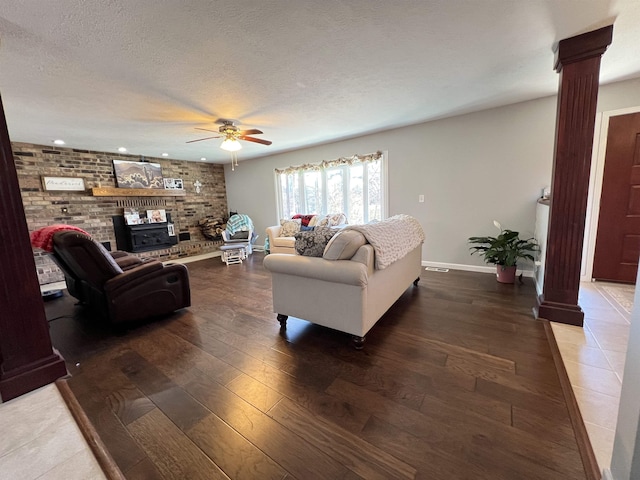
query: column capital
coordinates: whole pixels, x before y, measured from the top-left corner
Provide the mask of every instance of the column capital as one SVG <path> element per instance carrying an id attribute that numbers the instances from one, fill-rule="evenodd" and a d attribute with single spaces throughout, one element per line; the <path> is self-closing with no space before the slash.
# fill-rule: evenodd
<path id="1" fill-rule="evenodd" d="M 554 69 L 559 73 L 564 65 L 580 61 L 594 57 L 601 57 L 611 43 L 613 36 L 613 24 L 599 29 L 562 40 L 558 44 L 556 51 L 555 64 Z"/>

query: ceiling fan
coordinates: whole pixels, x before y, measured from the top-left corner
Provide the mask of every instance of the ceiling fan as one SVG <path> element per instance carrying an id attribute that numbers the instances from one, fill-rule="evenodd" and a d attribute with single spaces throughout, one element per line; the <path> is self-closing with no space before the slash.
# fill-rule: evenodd
<path id="1" fill-rule="evenodd" d="M 261 130 L 255 129 L 241 130 L 236 126 L 232 120 L 220 119 L 217 123 L 221 123 L 221 125 L 217 131 L 203 128 L 196 128 L 196 129 L 205 131 L 218 133 L 218 135 L 202 138 L 185 142 L 190 143 L 217 138 L 224 138 L 224 140 L 220 146 L 222 149 L 233 152 L 241 149 L 242 147 L 238 140 L 242 140 L 267 145 L 272 145 L 271 141 L 253 137 L 249 135 L 263 134 Z"/>

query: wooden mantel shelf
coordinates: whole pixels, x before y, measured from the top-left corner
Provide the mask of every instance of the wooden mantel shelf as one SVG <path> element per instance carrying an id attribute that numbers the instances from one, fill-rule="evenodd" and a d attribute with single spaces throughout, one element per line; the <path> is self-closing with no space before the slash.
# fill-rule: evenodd
<path id="1" fill-rule="evenodd" d="M 141 197 L 158 196 L 185 196 L 186 194 L 185 190 L 157 189 L 139 189 L 127 188 L 105 187 L 92 187 L 92 196 L 137 196 Z"/>

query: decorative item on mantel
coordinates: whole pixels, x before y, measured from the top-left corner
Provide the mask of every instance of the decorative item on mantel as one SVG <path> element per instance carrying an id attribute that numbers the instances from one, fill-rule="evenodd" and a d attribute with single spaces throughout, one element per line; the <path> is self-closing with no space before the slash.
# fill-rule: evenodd
<path id="1" fill-rule="evenodd" d="M 181 190 L 183 189 L 183 180 L 180 178 L 169 178 L 163 177 L 164 183 L 164 187 L 165 189 L 176 190 L 176 189 Z"/>
<path id="2" fill-rule="evenodd" d="M 479 253 L 484 259 L 486 263 L 496 264 L 496 269 L 497 281 L 501 283 L 514 283 L 518 259 L 534 261 L 534 257 L 531 253 L 539 251 L 539 246 L 534 238 L 523 240 L 519 238 L 519 232 L 510 230 L 503 230 L 500 223 L 494 220 L 494 225 L 500 230 L 500 234 L 496 237 L 487 236 L 483 237 L 469 237 L 468 242 L 477 246 L 470 246 L 471 254 Z"/>
<path id="3" fill-rule="evenodd" d="M 146 189 L 165 189 L 162 174 L 161 165 L 157 163 L 145 162 L 137 162 L 118 160 L 113 160 L 114 171 L 118 188 Z"/>
<path id="4" fill-rule="evenodd" d="M 85 191 L 85 186 L 83 178 L 73 177 L 60 177 L 42 176 L 42 183 L 45 191 Z"/>

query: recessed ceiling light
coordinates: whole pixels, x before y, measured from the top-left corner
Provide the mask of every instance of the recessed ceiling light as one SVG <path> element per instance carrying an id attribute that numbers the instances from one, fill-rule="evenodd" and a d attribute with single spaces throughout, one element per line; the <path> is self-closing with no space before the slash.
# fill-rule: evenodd
<path id="1" fill-rule="evenodd" d="M 202 161 L 206 161 L 206 157 L 201 157 L 200 160 Z"/>
<path id="2" fill-rule="evenodd" d="M 54 144 L 59 145 L 64 145 L 65 143 L 65 141 L 60 139 L 57 139 L 53 141 Z"/>
<path id="3" fill-rule="evenodd" d="M 165 152 L 165 153 L 160 154 L 164 157 L 168 157 L 169 155 L 169 154 Z"/>
<path id="4" fill-rule="evenodd" d="M 118 150 L 119 152 L 123 153 L 127 151 L 128 150 L 124 147 L 119 147 Z"/>

